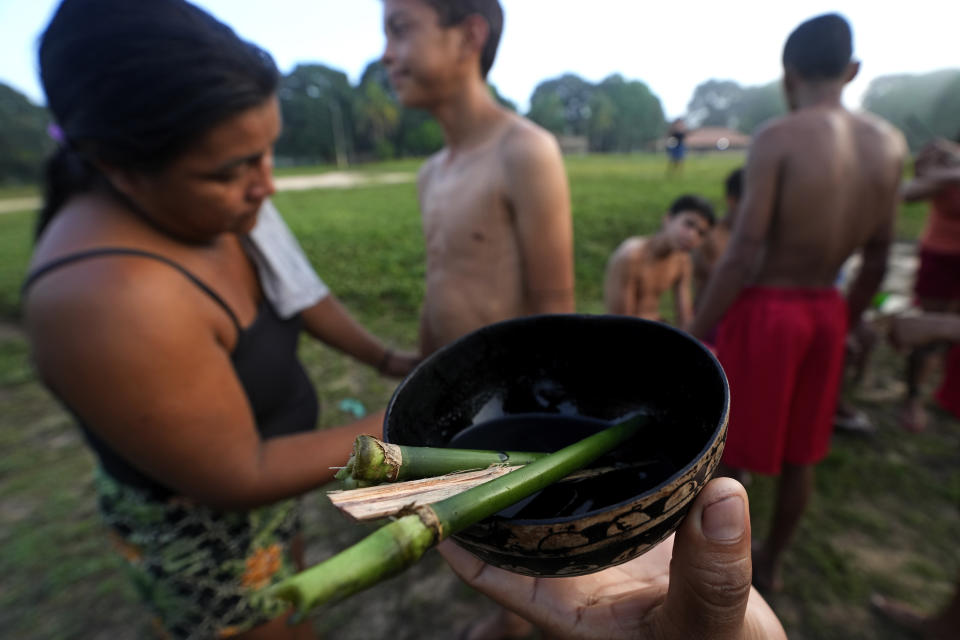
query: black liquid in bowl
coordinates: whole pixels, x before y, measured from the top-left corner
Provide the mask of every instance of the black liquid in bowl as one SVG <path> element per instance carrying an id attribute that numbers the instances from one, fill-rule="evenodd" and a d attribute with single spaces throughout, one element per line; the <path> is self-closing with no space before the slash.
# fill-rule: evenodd
<path id="1" fill-rule="evenodd" d="M 595 571 L 634 558 L 661 541 L 678 526 L 693 497 L 713 473 L 721 455 L 729 402 L 727 382 L 717 361 L 707 349 L 686 334 L 659 323 L 618 316 L 553 315 L 524 318 L 491 325 L 461 338 L 427 358 L 397 389 L 389 405 L 383 433 L 388 441 L 408 445 L 554 451 L 607 426 L 610 421 L 640 409 L 654 418 L 641 434 L 591 465 L 614 470 L 592 478 L 562 482 L 453 536 L 458 543 L 491 564 L 521 573 L 540 576 L 576 575 Z M 480 424 L 503 416 L 492 425 Z"/>

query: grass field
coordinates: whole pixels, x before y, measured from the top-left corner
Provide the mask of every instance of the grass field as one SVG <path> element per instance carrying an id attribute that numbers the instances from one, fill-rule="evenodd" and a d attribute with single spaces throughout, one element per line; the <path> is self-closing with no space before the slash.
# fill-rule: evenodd
<path id="1" fill-rule="evenodd" d="M 787 558 L 784 592 L 770 599 L 793 639 L 903 638 L 869 611 L 867 601 L 873 590 L 900 597 L 931 610 L 949 595 L 959 566 L 955 540 L 960 531 L 959 427 L 943 414 L 934 413 L 929 432 L 910 436 L 895 426 L 897 380 L 904 365 L 900 356 L 881 346 L 875 357 L 873 392 L 871 396 L 850 392 L 880 427 L 872 439 L 836 435 L 832 453 L 818 470 L 816 495 Z M 17 327 L 18 291 L 30 253 L 32 213 L 0 214 L 0 517 L 0 636 L 27 639 L 121 639 L 151 637 L 150 624 L 106 542 L 96 512 L 92 487 L 93 460 L 70 419 L 41 387 L 30 369 L 26 345 Z M 398 347 L 413 347 L 423 279 L 423 248 L 414 184 L 279 193 L 275 199 L 323 278 L 364 323 Z M 588 313 L 601 311 L 601 280 L 606 257 L 625 236 L 654 231 L 669 201 L 685 191 L 703 194 L 720 206 L 722 178 L 743 160 L 740 156 L 691 156 L 682 177 L 667 180 L 662 156 L 578 156 L 567 160 L 574 208 L 578 310 Z M 471 618 L 491 610 L 491 604 L 455 580 L 435 553 L 413 570 L 316 616 L 316 627 L 331 638 L 447 639 Z M 349 420 L 338 404 L 345 398 L 357 398 L 372 410 L 384 406 L 395 385 L 322 346 L 305 340 L 300 350 L 321 396 L 321 428 Z M 309 562 L 316 562 L 363 535 L 365 528 L 347 524 L 318 491 L 305 498 Z M 750 488 L 755 537 L 765 534 L 775 484 L 771 478 L 757 478 Z M 923 207 L 905 208 L 897 228 L 900 240 L 915 240 L 924 221 Z M 364 167 L 363 172 L 416 171 L 416 161 Z"/>

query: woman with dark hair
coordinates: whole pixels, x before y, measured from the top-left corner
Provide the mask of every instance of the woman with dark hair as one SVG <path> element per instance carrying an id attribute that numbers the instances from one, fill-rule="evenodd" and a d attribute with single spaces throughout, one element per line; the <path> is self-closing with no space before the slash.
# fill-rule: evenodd
<path id="1" fill-rule="evenodd" d="M 271 57 L 201 10 L 182 0 L 63 0 L 42 37 L 39 52 L 41 77 L 62 145 L 48 164 L 46 200 L 24 295 L 25 320 L 37 368 L 46 385 L 75 416 L 99 460 L 96 482 L 102 514 L 129 564 L 135 583 L 169 635 L 176 638 L 310 638 L 309 626 L 286 627 L 283 605 L 264 596 L 261 589 L 298 570 L 298 496 L 332 479 L 330 467 L 344 462 L 357 433 L 380 433 L 382 413 L 337 429 L 314 431 L 319 406 L 315 392 L 295 353 L 301 327 L 394 376 L 409 370 L 415 359 L 385 349 L 329 297 L 290 318 L 278 312 L 252 258 L 249 235 L 267 198 L 273 193 L 271 149 L 280 131 L 276 67 Z"/>

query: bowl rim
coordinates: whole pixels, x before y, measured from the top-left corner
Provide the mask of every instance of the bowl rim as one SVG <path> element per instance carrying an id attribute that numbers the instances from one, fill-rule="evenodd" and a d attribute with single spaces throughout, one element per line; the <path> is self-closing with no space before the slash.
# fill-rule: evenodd
<path id="1" fill-rule="evenodd" d="M 716 355 L 701 341 L 684 331 L 663 322 L 623 315 L 570 313 L 572 314 L 541 314 L 509 319 L 488 325 L 464 335 L 442 347 L 421 361 L 396 387 L 386 407 L 383 422 L 383 436 L 386 441 L 388 419 L 399 395 L 408 383 L 428 361 L 466 341 L 480 334 L 492 332 L 494 328 L 503 325 L 521 325 L 553 320 L 558 318 L 643 323 L 671 331 L 683 340 L 693 343 L 706 357 L 720 377 L 723 393 L 723 406 L 718 419 L 704 445 L 690 461 L 671 475 L 653 487 L 626 500 L 575 515 L 550 518 L 524 519 L 505 518 L 494 515 L 489 518 L 507 522 L 512 526 L 548 526 L 564 524 L 611 512 L 654 495 L 668 485 L 688 474 L 693 468 L 715 444 L 717 439 L 723 436 L 729 419 L 730 403 L 730 392 L 728 379 Z M 588 419 L 611 424 L 619 418 L 605 419 L 583 414 L 555 414 Z"/>

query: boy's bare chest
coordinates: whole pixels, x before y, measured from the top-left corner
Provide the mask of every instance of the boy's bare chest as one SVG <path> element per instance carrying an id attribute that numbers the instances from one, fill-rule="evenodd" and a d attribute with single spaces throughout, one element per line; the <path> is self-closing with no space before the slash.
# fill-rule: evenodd
<path id="1" fill-rule="evenodd" d="M 633 280 L 637 286 L 637 294 L 642 297 L 652 296 L 658 297 L 677 282 L 682 274 L 683 261 L 682 256 L 673 255 L 663 259 L 657 259 L 646 256 L 639 256 L 632 262 Z"/>
<path id="2" fill-rule="evenodd" d="M 500 245 L 512 239 L 514 226 L 510 209 L 501 181 L 484 166 L 480 165 L 464 169 L 435 172 L 424 186 L 421 195 L 421 210 L 424 230 L 429 250 L 453 247 L 477 249 L 485 245 Z"/>

